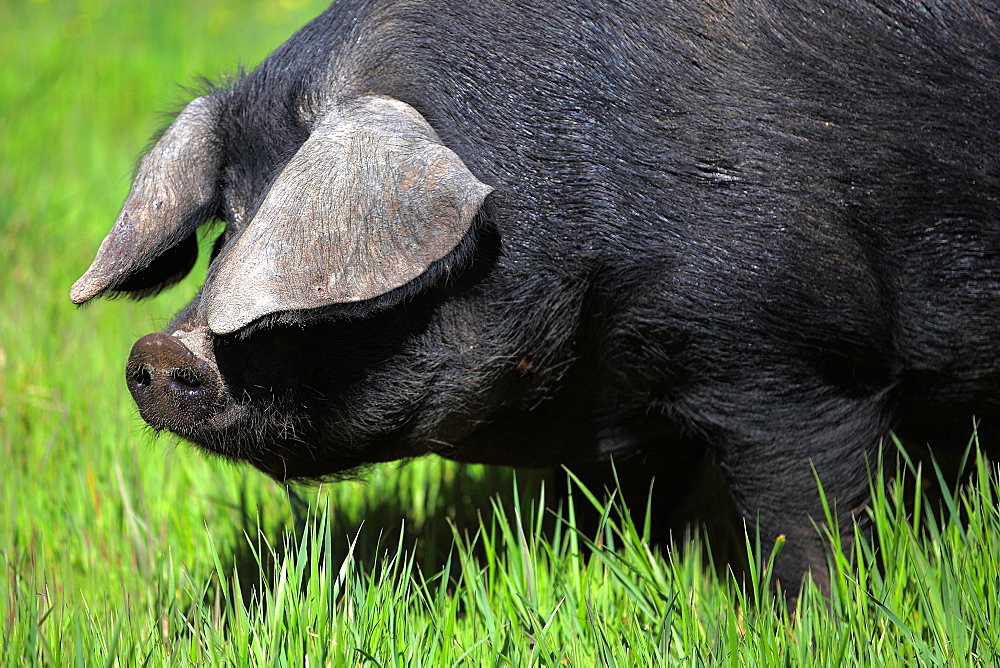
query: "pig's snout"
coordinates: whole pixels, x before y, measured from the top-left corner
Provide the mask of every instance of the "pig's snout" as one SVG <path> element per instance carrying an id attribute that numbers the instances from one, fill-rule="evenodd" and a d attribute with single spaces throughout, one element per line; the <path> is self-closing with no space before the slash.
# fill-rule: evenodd
<path id="1" fill-rule="evenodd" d="M 142 337 L 133 346 L 126 367 L 126 382 L 143 419 L 156 429 L 168 429 L 183 432 L 204 422 L 215 413 L 221 385 L 218 373 L 213 367 L 198 357 L 181 341 L 173 336 L 162 333 L 153 333 Z"/>

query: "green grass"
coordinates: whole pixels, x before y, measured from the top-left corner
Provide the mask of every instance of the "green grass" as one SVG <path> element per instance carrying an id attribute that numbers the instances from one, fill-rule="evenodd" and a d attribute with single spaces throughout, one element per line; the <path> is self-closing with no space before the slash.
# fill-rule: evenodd
<path id="1" fill-rule="evenodd" d="M 908 512 L 901 500 L 937 483 L 934 471 L 912 471 L 886 490 L 877 487 L 871 512 L 878 547 L 861 538 L 835 563 L 829 600 L 807 587 L 793 616 L 771 594 L 766 559 L 756 555 L 758 577 L 743 586 L 711 573 L 690 557 L 665 558 L 648 550 L 638 529 L 611 508 L 599 536 L 585 536 L 547 510 L 540 477 L 521 474 L 516 494 L 510 471 L 427 460 L 375 469 L 364 482 L 349 481 L 307 491 L 314 516 L 297 533 L 283 490 L 256 472 L 210 460 L 166 437 L 152 440 L 137 417 L 123 384 L 123 362 L 134 339 L 158 328 L 197 290 L 198 273 L 164 296 L 141 304 L 120 300 L 78 310 L 69 304 L 68 287 L 88 265 L 129 186 L 131 168 L 162 116 L 186 98 L 179 86 L 255 63 L 322 7 L 323 2 L 257 0 L 149 3 L 6 0 L 0 11 L 0 207 L 0 664 L 163 665 L 311 665 L 645 665 L 660 664 L 997 665 L 1000 661 L 1000 568 L 1000 475 L 981 461 L 969 487 L 934 511 L 922 502 Z M 591 503 L 578 488 L 572 503 Z"/>

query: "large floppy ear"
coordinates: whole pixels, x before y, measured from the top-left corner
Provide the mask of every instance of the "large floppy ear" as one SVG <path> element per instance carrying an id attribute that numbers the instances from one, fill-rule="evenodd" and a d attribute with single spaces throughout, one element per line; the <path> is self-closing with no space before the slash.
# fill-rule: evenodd
<path id="1" fill-rule="evenodd" d="M 78 305 L 107 292 L 130 293 L 138 297 L 155 292 L 183 278 L 191 269 L 197 259 L 197 243 L 194 232 L 212 213 L 216 205 L 220 156 L 217 131 L 221 102 L 219 95 L 199 97 L 187 105 L 141 162 L 133 185 L 114 226 L 103 242 L 90 268 L 71 288 L 71 300 Z"/>
<path id="2" fill-rule="evenodd" d="M 225 248 L 213 264 L 203 297 L 209 328 L 217 334 L 231 333 L 265 315 L 372 299 L 407 284 L 456 247 L 468 231 L 476 213 L 492 188 L 478 181 L 454 152 L 445 147 L 422 115 L 406 103 L 373 95 L 324 113 L 309 136 L 276 179 L 248 227 Z"/>

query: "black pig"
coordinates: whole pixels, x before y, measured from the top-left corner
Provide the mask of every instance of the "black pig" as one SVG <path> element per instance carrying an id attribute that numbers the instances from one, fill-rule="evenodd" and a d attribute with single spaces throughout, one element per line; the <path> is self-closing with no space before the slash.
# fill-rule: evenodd
<path id="1" fill-rule="evenodd" d="M 434 452 L 457 460 L 540 467 L 629 459 L 668 480 L 683 481 L 694 452 L 711 452 L 740 513 L 771 539 L 788 536 L 777 574 L 791 585 L 809 568 L 822 580 L 826 566 L 813 520 L 821 517 L 813 469 L 845 520 L 867 502 L 867 470 L 888 432 L 968 435 L 975 414 L 988 432 L 1000 379 L 1000 41 L 1000 12 L 994 0 L 637 0 L 633 2 L 342 0 L 311 22 L 253 71 L 190 102 L 145 156 L 121 213 L 90 269 L 71 289 L 76 304 L 108 293 L 151 295 L 189 272 L 197 251 L 195 229 L 212 218 L 223 222 L 204 288 L 165 330 L 139 339 L 126 366 L 127 383 L 145 420 L 225 457 L 245 461 L 281 480 L 330 476 L 361 465 Z"/>

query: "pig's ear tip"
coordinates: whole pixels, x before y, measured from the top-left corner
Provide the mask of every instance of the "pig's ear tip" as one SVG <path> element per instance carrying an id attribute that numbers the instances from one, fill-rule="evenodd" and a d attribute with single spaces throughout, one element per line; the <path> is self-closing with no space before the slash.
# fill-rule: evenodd
<path id="1" fill-rule="evenodd" d="M 90 280 L 86 274 L 76 281 L 71 288 L 70 293 L 70 300 L 77 305 L 82 305 L 99 295 L 102 291 L 102 287 L 91 279 Z"/>

